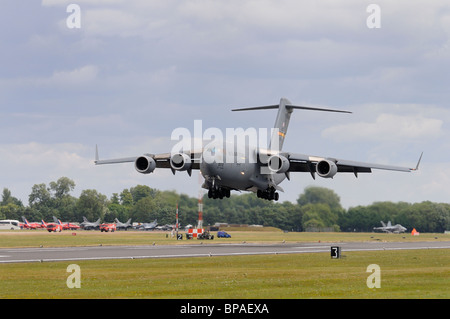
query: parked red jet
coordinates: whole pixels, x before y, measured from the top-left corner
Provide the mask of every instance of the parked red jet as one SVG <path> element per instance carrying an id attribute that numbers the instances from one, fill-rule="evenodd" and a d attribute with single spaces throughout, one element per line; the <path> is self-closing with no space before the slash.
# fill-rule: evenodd
<path id="1" fill-rule="evenodd" d="M 80 226 L 78 225 L 67 222 L 68 223 L 63 223 L 58 219 L 54 216 L 53 215 L 53 219 L 55 223 L 61 225 L 62 229 L 65 230 L 76 230 L 80 228 Z"/>
<path id="2" fill-rule="evenodd" d="M 60 224 L 54 223 L 45 223 L 44 219 L 43 221 L 42 219 L 42 225 L 46 228 L 48 232 L 57 232 L 57 231 L 61 232 L 62 230 L 62 226 Z"/>
<path id="3" fill-rule="evenodd" d="M 24 223 L 22 224 L 23 228 L 30 229 L 34 229 L 43 228 L 42 224 L 36 222 L 30 223 L 28 221 L 23 215 L 22 218 L 22 219 Z"/>

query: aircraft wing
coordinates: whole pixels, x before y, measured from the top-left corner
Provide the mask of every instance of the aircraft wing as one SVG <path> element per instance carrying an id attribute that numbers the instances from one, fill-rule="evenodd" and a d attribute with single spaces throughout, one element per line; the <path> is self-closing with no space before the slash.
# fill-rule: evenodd
<path id="1" fill-rule="evenodd" d="M 166 153 L 168 154 L 144 154 L 144 156 L 147 156 L 152 158 L 155 160 L 157 169 L 158 168 L 170 168 L 170 153 Z M 97 156 L 95 163 L 97 165 L 112 164 L 127 163 L 131 163 L 137 161 L 135 160 L 141 156 L 134 156 L 136 157 L 131 157 L 119 158 L 113 159 L 99 160 Z"/>
<path id="2" fill-rule="evenodd" d="M 288 159 L 290 164 L 289 168 L 289 172 L 310 172 L 314 179 L 315 177 L 314 173 L 317 172 L 317 165 L 319 162 L 326 161 L 334 163 L 337 168 L 337 173 L 354 173 L 357 178 L 357 173 L 371 173 L 373 168 L 374 169 L 408 172 L 414 171 L 418 169 L 423 153 L 421 155 L 415 168 L 411 168 L 391 165 L 377 164 L 361 162 L 331 158 L 327 158 L 307 155 L 294 153 L 280 153 Z"/>
<path id="3" fill-rule="evenodd" d="M 96 165 L 112 164 L 123 163 L 133 162 L 138 158 L 136 157 L 130 157 L 126 158 L 122 158 L 114 159 L 102 160 L 96 159 L 95 162 Z"/>
<path id="4" fill-rule="evenodd" d="M 94 161 L 96 165 L 111 164 L 124 163 L 133 162 L 139 157 L 132 157 L 122 158 L 103 160 L 99 160 L 98 150 L 98 146 L 96 145 L 95 161 Z"/>
<path id="5" fill-rule="evenodd" d="M 156 163 L 156 168 L 172 168 L 170 161 L 171 157 L 171 153 L 163 153 L 159 154 L 144 154 L 143 156 L 151 157 Z M 128 163 L 135 162 L 140 156 L 128 157 L 112 159 L 100 160 L 98 153 L 98 149 L 96 146 L 96 152 L 94 164 L 98 165 L 111 164 Z M 191 169 L 199 169 L 200 165 L 199 165 L 202 152 L 200 151 L 187 152 L 187 154 L 191 160 Z"/>

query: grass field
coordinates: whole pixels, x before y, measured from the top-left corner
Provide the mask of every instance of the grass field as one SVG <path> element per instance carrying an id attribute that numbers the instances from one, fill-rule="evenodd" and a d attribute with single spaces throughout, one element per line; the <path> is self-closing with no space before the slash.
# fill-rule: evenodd
<path id="1" fill-rule="evenodd" d="M 0 248 L 19 247 L 54 247 L 77 246 L 108 245 L 148 245 L 155 244 L 160 245 L 185 244 L 232 243 L 253 242 L 263 243 L 288 242 L 315 242 L 374 241 L 434 241 L 441 240 L 450 241 L 450 235 L 425 233 L 418 236 L 412 236 L 408 233 L 404 234 L 366 233 L 319 233 L 293 232 L 285 233 L 281 231 L 274 231 L 269 231 L 228 231 L 232 236 L 232 238 L 216 238 L 212 241 L 186 240 L 177 241 L 166 232 L 124 231 L 119 231 L 112 233 L 104 233 L 97 231 L 64 231 L 60 233 L 49 233 L 43 230 L 0 231 Z"/>
<path id="2" fill-rule="evenodd" d="M 69 289 L 65 283 L 70 274 L 66 270 L 70 262 L 0 264 L 0 298 L 179 298 L 184 299 L 207 298 L 257 298 L 433 298 L 450 299 L 450 252 L 445 249 L 425 250 L 346 252 L 343 259 L 331 259 L 329 253 L 295 254 L 284 255 L 157 259 L 123 260 L 76 261 L 81 270 L 81 288 Z M 121 232 L 107 234 L 98 232 L 78 232 L 74 237 L 70 232 L 61 234 L 35 233 L 28 231 L 20 234 L 0 233 L 0 241 L 2 247 L 26 246 L 30 247 L 43 246 L 114 244 L 166 244 L 179 243 L 161 233 Z M 266 233 L 232 232 L 233 241 L 281 241 L 308 242 L 320 240 L 324 242 L 384 240 L 449 240 L 448 235 L 436 234 L 414 237 L 410 235 L 322 233 L 292 233 L 272 232 Z M 370 273 L 366 271 L 369 264 L 378 264 L 381 270 L 381 288 L 368 289 L 366 282 Z M 213 243 L 230 242 L 224 239 L 215 239 Z M 193 243 L 200 241 L 181 241 Z"/>

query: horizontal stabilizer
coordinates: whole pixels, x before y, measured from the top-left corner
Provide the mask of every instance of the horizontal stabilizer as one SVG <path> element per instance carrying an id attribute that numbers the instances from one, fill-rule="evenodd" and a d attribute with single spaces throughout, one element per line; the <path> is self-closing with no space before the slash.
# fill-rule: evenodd
<path id="1" fill-rule="evenodd" d="M 306 110 L 323 111 L 330 112 L 347 113 L 351 113 L 353 112 L 342 110 L 331 109 L 321 108 L 311 107 L 301 106 L 297 106 L 288 104 L 284 106 L 288 109 L 301 109 Z M 268 106 L 264 106 L 250 107 L 244 108 L 232 109 L 232 111 L 244 111 L 255 110 L 274 109 L 278 109 L 280 105 L 270 105 Z"/>
<path id="2" fill-rule="evenodd" d="M 352 113 L 352 112 L 340 110 L 313 107 L 301 106 L 292 105 L 290 101 L 285 98 L 281 98 L 278 105 L 272 105 L 251 107 L 232 109 L 232 111 L 246 111 L 257 110 L 278 109 L 278 111 L 273 130 L 269 148 L 281 151 L 286 135 L 291 115 L 294 109 L 331 112 L 346 113 Z"/>
<path id="3" fill-rule="evenodd" d="M 232 109 L 232 111 L 240 111 L 255 110 L 272 109 L 278 109 L 279 107 L 279 105 L 270 105 L 268 106 L 249 107 L 245 108 Z"/>
<path id="4" fill-rule="evenodd" d="M 302 106 L 286 105 L 287 108 L 300 109 L 307 110 L 322 111 L 331 112 L 346 113 L 351 113 L 349 114 L 353 113 L 349 111 L 332 109 L 320 108 L 310 107 Z"/>

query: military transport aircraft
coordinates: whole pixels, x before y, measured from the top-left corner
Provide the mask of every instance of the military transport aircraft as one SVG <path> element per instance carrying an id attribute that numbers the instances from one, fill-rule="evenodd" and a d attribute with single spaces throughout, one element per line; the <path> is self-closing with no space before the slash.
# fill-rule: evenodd
<path id="1" fill-rule="evenodd" d="M 198 149 L 172 149 L 171 153 L 157 154 L 145 154 L 141 156 L 114 159 L 100 160 L 96 146 L 95 165 L 134 162 L 135 168 L 139 173 L 146 174 L 152 173 L 156 168 L 170 168 L 174 175 L 176 171 L 186 171 L 190 176 L 193 169 L 199 169 L 204 179 L 203 188 L 208 189 L 208 198 L 220 198 L 229 197 L 231 190 L 255 192 L 259 198 L 278 201 L 279 197 L 278 191 L 284 191 L 279 185 L 286 177 L 289 181 L 291 172 L 307 172 L 315 179 L 316 174 L 323 178 L 332 178 L 338 173 L 353 173 L 357 178 L 359 173 L 371 173 L 373 169 L 407 172 L 418 170 L 422 154 L 415 168 L 366 163 L 327 157 L 314 156 L 282 151 L 283 142 L 286 136 L 291 115 L 294 109 L 321 111 L 328 112 L 351 113 L 347 111 L 293 105 L 290 101 L 282 97 L 278 105 L 273 105 L 234 109 L 231 111 L 238 111 L 278 109 L 276 120 L 271 134 L 269 148 L 264 148 L 244 143 L 232 144 L 228 141 L 214 140 Z"/>

